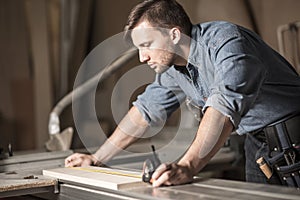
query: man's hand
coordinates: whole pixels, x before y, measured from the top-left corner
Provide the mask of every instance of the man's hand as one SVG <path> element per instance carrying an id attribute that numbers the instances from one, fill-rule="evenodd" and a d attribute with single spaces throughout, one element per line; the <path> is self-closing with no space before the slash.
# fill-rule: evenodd
<path id="1" fill-rule="evenodd" d="M 177 164 L 174 163 L 170 164 L 163 164 L 159 166 L 152 176 L 154 181 L 152 186 L 157 187 L 163 185 L 177 185 L 191 182 L 193 180 L 193 176 L 197 174 L 210 160 L 224 144 L 226 140 L 230 135 L 233 129 L 233 126 L 229 118 L 225 116 L 217 110 L 211 107 L 208 107 L 202 119 L 198 130 L 195 138 L 188 150 L 183 157 L 179 160 Z"/>
<path id="2" fill-rule="evenodd" d="M 158 187 L 164 185 L 170 186 L 171 185 L 178 185 L 192 182 L 193 180 L 193 175 L 189 169 L 188 167 L 179 165 L 175 163 L 169 164 L 164 163 L 159 166 L 153 174 L 152 177 L 154 181 L 153 182 L 153 187 Z"/>
<path id="3" fill-rule="evenodd" d="M 95 156 L 86 154 L 76 153 L 75 153 L 65 159 L 65 167 L 73 167 L 86 166 L 95 165 L 97 162 L 97 160 Z"/>

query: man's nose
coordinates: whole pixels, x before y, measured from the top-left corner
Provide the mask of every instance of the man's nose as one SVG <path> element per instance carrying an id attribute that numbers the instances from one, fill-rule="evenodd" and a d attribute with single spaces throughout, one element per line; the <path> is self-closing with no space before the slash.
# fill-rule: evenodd
<path id="1" fill-rule="evenodd" d="M 148 61 L 150 58 L 148 54 L 145 50 L 139 50 L 139 56 L 140 62 L 143 62 L 141 63 Z"/>

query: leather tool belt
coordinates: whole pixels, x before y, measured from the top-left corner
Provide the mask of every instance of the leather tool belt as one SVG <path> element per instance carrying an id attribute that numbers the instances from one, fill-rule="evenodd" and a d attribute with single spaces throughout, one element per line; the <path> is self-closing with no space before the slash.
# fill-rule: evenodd
<path id="1" fill-rule="evenodd" d="M 278 174 L 283 185 L 300 188 L 300 175 L 299 177 L 300 169 L 300 115 L 297 115 L 288 119 L 271 125 L 263 129 L 264 134 L 269 147 L 269 155 L 263 157 L 257 160 L 257 162 L 262 170 L 269 179 L 274 171 Z"/>

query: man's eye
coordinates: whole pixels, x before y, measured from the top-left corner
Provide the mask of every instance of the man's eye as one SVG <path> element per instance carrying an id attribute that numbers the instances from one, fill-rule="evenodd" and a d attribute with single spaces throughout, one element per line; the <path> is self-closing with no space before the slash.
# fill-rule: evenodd
<path id="1" fill-rule="evenodd" d="M 150 43 L 145 43 L 144 42 L 143 47 L 149 47 L 150 45 Z"/>

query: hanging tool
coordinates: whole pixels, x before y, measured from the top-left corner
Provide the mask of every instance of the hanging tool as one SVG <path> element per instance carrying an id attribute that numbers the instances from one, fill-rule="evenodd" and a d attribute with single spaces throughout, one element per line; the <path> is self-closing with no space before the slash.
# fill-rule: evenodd
<path id="1" fill-rule="evenodd" d="M 68 150 L 71 145 L 74 128 L 70 127 L 65 129 L 61 132 L 59 115 L 61 114 L 64 108 L 81 97 L 87 92 L 95 88 L 100 82 L 104 80 L 110 76 L 127 63 L 136 55 L 136 48 L 131 48 L 119 57 L 113 61 L 110 65 L 107 66 L 97 74 L 90 79 L 85 82 L 81 85 L 77 87 L 58 102 L 53 109 L 50 114 L 48 126 L 49 134 L 50 138 L 45 145 L 48 151 Z"/>
<path id="2" fill-rule="evenodd" d="M 153 181 L 152 176 L 155 171 L 157 168 L 161 163 L 161 162 L 157 155 L 155 151 L 155 149 L 154 145 L 151 145 L 152 150 L 153 152 L 153 156 L 145 161 L 144 163 L 143 170 L 142 180 L 145 182 L 152 183 Z"/>

